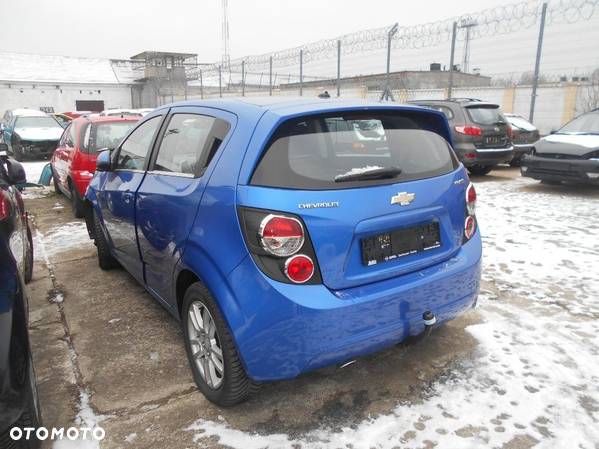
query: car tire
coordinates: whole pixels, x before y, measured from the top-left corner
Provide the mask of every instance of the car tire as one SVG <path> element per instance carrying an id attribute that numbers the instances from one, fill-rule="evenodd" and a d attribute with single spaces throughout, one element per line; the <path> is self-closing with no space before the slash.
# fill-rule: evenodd
<path id="1" fill-rule="evenodd" d="M 480 176 L 485 175 L 492 171 L 493 167 L 493 166 L 476 165 L 474 166 L 468 167 L 468 170 L 470 174 L 476 176 Z"/>
<path id="2" fill-rule="evenodd" d="M 260 389 L 260 384 L 250 379 L 244 369 L 232 336 L 211 294 L 199 281 L 189 287 L 185 293 L 181 313 L 181 323 L 183 331 L 186 351 L 194 379 L 198 387 L 207 399 L 216 404 L 225 407 L 234 405 L 244 401 Z M 204 336 L 200 335 L 198 331 L 200 326 L 194 324 L 191 314 L 197 317 L 198 312 L 202 318 L 202 323 L 213 322 Z M 207 380 L 201 370 L 208 371 L 213 371 L 215 376 L 208 375 L 212 380 L 216 376 L 218 382 Z M 219 379 L 217 366 L 214 357 L 219 360 L 222 370 Z M 210 347 L 209 351 L 203 351 L 199 348 Z M 199 345 L 204 340 L 204 346 Z M 220 349 L 221 357 L 217 354 Z M 209 311 L 209 316 L 204 312 Z M 202 351 L 202 355 L 198 355 Z"/>
<path id="3" fill-rule="evenodd" d="M 73 215 L 77 218 L 83 218 L 85 215 L 85 205 L 78 192 L 76 187 L 72 183 L 70 187 L 71 199 L 71 203 Z"/>
<path id="4" fill-rule="evenodd" d="M 29 226 L 27 227 L 28 250 L 26 256 L 24 274 L 24 281 L 27 285 L 32 279 L 34 259 L 34 249 L 32 235 Z"/>
<path id="5" fill-rule="evenodd" d="M 53 169 L 52 171 L 52 175 L 54 190 L 56 194 L 62 194 L 59 183 L 58 178 L 55 171 Z"/>
<path id="6" fill-rule="evenodd" d="M 27 398 L 27 404 L 25 410 L 15 425 L 16 426 L 22 429 L 26 427 L 37 429 L 42 426 L 42 418 L 37 389 L 35 373 L 32 360 L 30 356 L 29 365 L 28 385 Z M 40 449 L 43 443 L 38 439 L 34 437 L 27 440 L 23 438 L 19 441 L 16 447 L 20 449 Z M 35 435 L 33 431 L 31 435 Z"/>
<path id="7" fill-rule="evenodd" d="M 95 211 L 93 213 L 94 237 L 95 244 L 97 248 L 98 260 L 99 265 L 102 270 L 109 270 L 118 266 L 117 260 L 112 256 L 98 217 Z"/>

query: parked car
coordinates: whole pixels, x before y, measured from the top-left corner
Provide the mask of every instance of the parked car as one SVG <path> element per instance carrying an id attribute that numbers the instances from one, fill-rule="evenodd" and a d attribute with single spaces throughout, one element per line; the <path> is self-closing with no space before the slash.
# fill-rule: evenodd
<path id="1" fill-rule="evenodd" d="M 29 440 L 27 446 L 18 446 L 10 437 L 10 430 L 13 426 L 38 428 L 41 424 L 41 417 L 28 334 L 28 303 L 23 284 L 31 279 L 33 264 L 33 248 L 30 229 L 22 198 L 16 185 L 25 183 L 25 173 L 21 164 L 7 157 L 7 145 L 0 142 L 0 447 L 8 449 L 20 447 L 37 448 L 41 446 L 39 441 Z"/>
<path id="2" fill-rule="evenodd" d="M 459 159 L 467 168 L 472 175 L 484 175 L 490 172 L 497 164 L 508 163 L 513 159 L 513 147 L 510 138 L 510 125 L 497 104 L 483 102 L 477 99 L 463 98 L 455 98 L 447 100 L 417 100 L 409 103 L 439 110 L 445 114 L 451 126 L 454 145 L 454 149 Z"/>
<path id="3" fill-rule="evenodd" d="M 3 142 L 8 143 L 9 151 L 17 161 L 21 161 L 26 157 L 50 157 L 62 135 L 63 129 L 56 119 L 40 111 L 25 109 L 21 109 L 8 112 L 5 115 L 5 120 L 0 128 L 2 134 Z"/>
<path id="4" fill-rule="evenodd" d="M 251 99 L 187 102 L 161 107 L 145 117 L 115 150 L 98 154 L 97 170 L 85 196 L 92 206 L 87 216 L 88 229 L 97 247 L 99 266 L 106 270 L 120 263 L 165 307 L 181 321 L 188 358 L 197 385 L 208 399 L 222 406 L 238 403 L 255 391 L 260 382 L 292 378 L 300 373 L 351 359 L 392 345 L 452 318 L 475 305 L 480 279 L 481 241 L 475 216 L 476 193 L 450 146 L 451 133 L 444 115 L 430 109 L 365 102 L 271 100 L 266 103 Z M 361 120 L 366 130 L 384 129 L 385 148 L 379 140 L 361 140 L 355 130 Z M 352 123 L 339 128 L 340 120 Z"/>
<path id="5" fill-rule="evenodd" d="M 525 154 L 530 154 L 535 142 L 540 138 L 539 130 L 531 123 L 520 115 L 505 113 L 504 114 L 510 124 L 512 130 L 511 139 L 514 149 L 514 154 L 510 164 L 512 166 L 519 166 L 522 158 Z"/>
<path id="6" fill-rule="evenodd" d="M 91 111 L 67 111 L 62 113 L 62 115 L 64 115 L 73 119 L 82 117 L 87 116 L 93 114 L 93 112 Z"/>
<path id="7" fill-rule="evenodd" d="M 84 217 L 84 208 L 83 199 L 88 185 L 95 171 L 97 152 L 105 148 L 115 148 L 134 125 L 141 117 L 131 116 L 123 118 L 111 117 L 85 117 L 74 119 L 66 129 L 51 160 L 52 175 L 55 191 L 64 194 L 71 199 L 72 209 L 75 217 L 80 218 Z"/>
<path id="8" fill-rule="evenodd" d="M 599 185 L 599 108 L 577 117 L 558 130 L 536 142 L 530 155 L 523 157 L 521 169 L 522 176 L 530 177 L 546 183 L 559 183 L 563 181 L 571 181 Z"/>
<path id="9" fill-rule="evenodd" d="M 154 110 L 154 108 L 141 108 L 136 110 L 140 115 L 145 116 Z"/>

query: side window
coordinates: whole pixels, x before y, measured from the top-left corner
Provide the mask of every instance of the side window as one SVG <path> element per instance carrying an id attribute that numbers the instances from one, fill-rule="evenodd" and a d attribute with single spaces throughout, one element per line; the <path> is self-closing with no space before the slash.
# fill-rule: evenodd
<path id="1" fill-rule="evenodd" d="M 154 170 L 168 172 L 179 173 L 196 176 L 200 176 L 220 146 L 230 127 L 228 122 L 211 116 L 183 113 L 179 113 L 172 116 L 162 139 L 154 165 Z"/>
<path id="2" fill-rule="evenodd" d="M 157 130 L 161 122 L 162 116 L 157 116 L 152 118 L 134 130 L 122 144 L 119 151 L 116 165 L 116 169 L 131 170 L 139 170 L 143 169 L 145 160 L 150 148 Z"/>
<path id="3" fill-rule="evenodd" d="M 71 132 L 74 128 L 74 124 L 70 124 L 64 131 L 60 140 L 59 145 L 59 146 L 63 146 L 72 147 L 73 145 L 71 136 Z"/>

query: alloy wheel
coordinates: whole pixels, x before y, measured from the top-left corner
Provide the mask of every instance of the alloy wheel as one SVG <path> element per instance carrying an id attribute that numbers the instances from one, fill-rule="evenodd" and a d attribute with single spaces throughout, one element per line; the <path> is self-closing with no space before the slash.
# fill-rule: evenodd
<path id="1" fill-rule="evenodd" d="M 188 335 L 192 357 L 202 378 L 211 389 L 218 389 L 221 385 L 224 378 L 224 362 L 222 349 L 215 322 L 207 307 L 201 301 L 194 301 L 189 308 L 187 324 L 188 328 Z"/>

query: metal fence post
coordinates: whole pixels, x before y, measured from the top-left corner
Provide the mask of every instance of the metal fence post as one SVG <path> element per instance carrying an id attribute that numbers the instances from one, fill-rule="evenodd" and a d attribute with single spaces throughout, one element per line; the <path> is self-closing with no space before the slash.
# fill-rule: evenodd
<path id="1" fill-rule="evenodd" d="M 271 55 L 269 58 L 269 96 L 272 96 L 272 86 L 273 88 L 272 81 L 273 81 L 272 76 L 273 73 L 272 72 L 273 60 Z"/>
<path id="2" fill-rule="evenodd" d="M 203 79 L 203 77 L 202 70 L 199 71 L 200 90 L 201 99 L 204 99 Z"/>
<path id="3" fill-rule="evenodd" d="M 219 96 L 222 97 L 222 68 L 219 64 L 218 68 L 219 82 Z"/>
<path id="4" fill-rule="evenodd" d="M 340 87 L 341 69 L 341 40 L 338 40 L 337 43 L 337 97 L 340 97 L 340 91 L 341 85 Z"/>
<path id="5" fill-rule="evenodd" d="M 241 62 L 241 82 L 242 92 L 242 96 L 245 96 L 245 62 L 243 59 Z"/>
<path id="6" fill-rule="evenodd" d="M 303 97 L 303 49 L 300 49 L 299 58 L 299 71 L 300 69 L 299 82 L 300 86 L 299 87 L 299 95 Z"/>
<path id="7" fill-rule="evenodd" d="M 539 74 L 544 32 L 545 22 L 548 3 L 546 1 L 542 6 L 541 18 L 540 23 L 538 42 L 535 65 L 533 83 L 532 88 L 530 108 L 529 119 L 530 122 L 533 122 L 537 91 Z"/>
<path id="8" fill-rule="evenodd" d="M 454 67 L 455 53 L 455 49 L 457 34 L 457 22 L 453 22 L 452 33 L 451 47 L 450 58 L 449 77 L 448 88 L 448 94 L 447 92 L 448 100 L 452 98 L 453 83 Z"/>
<path id="9" fill-rule="evenodd" d="M 385 87 L 383 92 L 381 96 L 381 100 L 386 100 L 390 99 L 395 102 L 393 94 L 390 88 L 390 68 L 391 52 L 392 40 L 393 36 L 397 33 L 398 29 L 398 23 L 395 23 L 389 31 L 388 33 L 387 52 L 386 76 Z"/>

